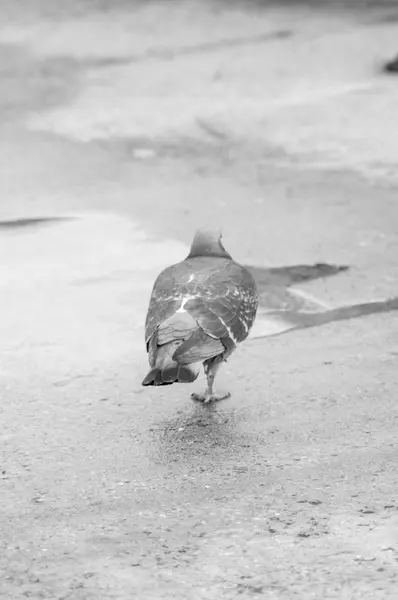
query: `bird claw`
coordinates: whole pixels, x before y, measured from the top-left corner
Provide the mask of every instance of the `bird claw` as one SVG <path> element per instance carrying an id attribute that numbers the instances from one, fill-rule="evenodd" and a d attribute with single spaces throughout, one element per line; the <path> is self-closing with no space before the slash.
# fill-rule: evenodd
<path id="1" fill-rule="evenodd" d="M 216 395 L 218 394 L 211 394 L 207 392 L 203 393 L 205 394 L 192 393 L 191 395 L 191 399 L 195 401 L 202 402 L 203 404 L 207 404 L 223 400 L 230 398 L 231 394 L 231 393 L 227 392 L 227 393 Z"/>

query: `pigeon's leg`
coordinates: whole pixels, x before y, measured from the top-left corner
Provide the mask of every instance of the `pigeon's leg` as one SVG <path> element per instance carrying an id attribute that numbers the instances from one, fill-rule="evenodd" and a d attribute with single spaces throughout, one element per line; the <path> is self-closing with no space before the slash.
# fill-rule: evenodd
<path id="1" fill-rule="evenodd" d="M 214 393 L 213 389 L 214 385 L 214 381 L 216 374 L 222 363 L 222 359 L 218 357 L 216 359 L 212 359 L 204 361 L 204 368 L 205 374 L 207 378 L 207 388 L 204 394 L 200 394 L 194 393 L 191 396 L 193 400 L 200 401 L 206 404 L 208 403 L 226 399 L 232 395 L 228 392 L 223 394 L 218 395 Z"/>

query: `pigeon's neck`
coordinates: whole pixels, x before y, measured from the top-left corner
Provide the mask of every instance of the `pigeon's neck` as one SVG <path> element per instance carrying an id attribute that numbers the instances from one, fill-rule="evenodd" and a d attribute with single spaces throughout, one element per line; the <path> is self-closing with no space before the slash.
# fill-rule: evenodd
<path id="1" fill-rule="evenodd" d="M 231 255 L 220 245 L 201 243 L 196 243 L 194 242 L 191 247 L 190 252 L 187 257 L 188 259 L 192 258 L 207 257 L 221 258 L 232 259 Z"/>

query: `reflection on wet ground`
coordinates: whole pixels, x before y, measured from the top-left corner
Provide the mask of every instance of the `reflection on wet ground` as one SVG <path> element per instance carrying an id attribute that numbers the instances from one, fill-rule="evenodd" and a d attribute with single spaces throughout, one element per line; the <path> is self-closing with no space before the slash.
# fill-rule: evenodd
<path id="1" fill-rule="evenodd" d="M 274 285 L 286 287 L 319 278 L 323 278 L 331 276 L 347 270 L 349 266 L 339 266 L 322 263 L 318 263 L 313 265 L 298 265 L 282 267 L 268 268 L 264 268 L 245 265 L 252 273 L 260 287 L 263 286 Z"/>
<path id="2" fill-rule="evenodd" d="M 336 266 L 323 263 L 311 265 L 297 265 L 271 268 L 245 265 L 247 269 L 251 272 L 258 285 L 260 310 L 280 310 L 298 312 L 319 312 L 329 307 L 323 302 L 300 289 L 291 289 L 292 286 L 331 276 L 347 270 L 348 266 Z"/>
<path id="3" fill-rule="evenodd" d="M 297 265 L 274 268 L 246 267 L 251 271 L 257 282 L 259 289 L 259 308 L 257 320 L 251 338 L 259 338 L 282 333 L 293 330 L 323 325 L 335 321 L 350 319 L 373 314 L 398 310 L 398 297 L 377 301 L 359 303 L 335 308 L 329 307 L 320 301 L 300 290 L 289 288 L 294 285 L 338 274 L 348 270 L 349 266 L 340 266 L 325 264 L 316 264 L 314 265 Z"/>

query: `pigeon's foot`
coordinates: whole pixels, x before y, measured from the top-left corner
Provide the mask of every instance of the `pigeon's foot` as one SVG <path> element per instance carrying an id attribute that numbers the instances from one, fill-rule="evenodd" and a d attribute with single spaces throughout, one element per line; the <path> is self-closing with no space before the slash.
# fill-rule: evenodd
<path id="1" fill-rule="evenodd" d="M 214 387 L 214 382 L 215 376 L 222 363 L 223 359 L 223 354 L 214 358 L 204 361 L 204 367 L 205 373 L 207 380 L 207 384 L 206 391 L 202 394 L 192 393 L 191 397 L 194 401 L 198 401 L 204 404 L 214 403 L 228 398 L 232 395 L 228 392 L 219 394 L 215 394 L 213 391 Z"/>
<path id="2" fill-rule="evenodd" d="M 207 392 L 206 392 L 202 394 L 195 393 L 191 394 L 191 396 L 192 400 L 204 403 L 205 404 L 216 402 L 227 399 L 231 397 L 231 393 L 227 392 L 223 394 L 215 394 Z"/>

